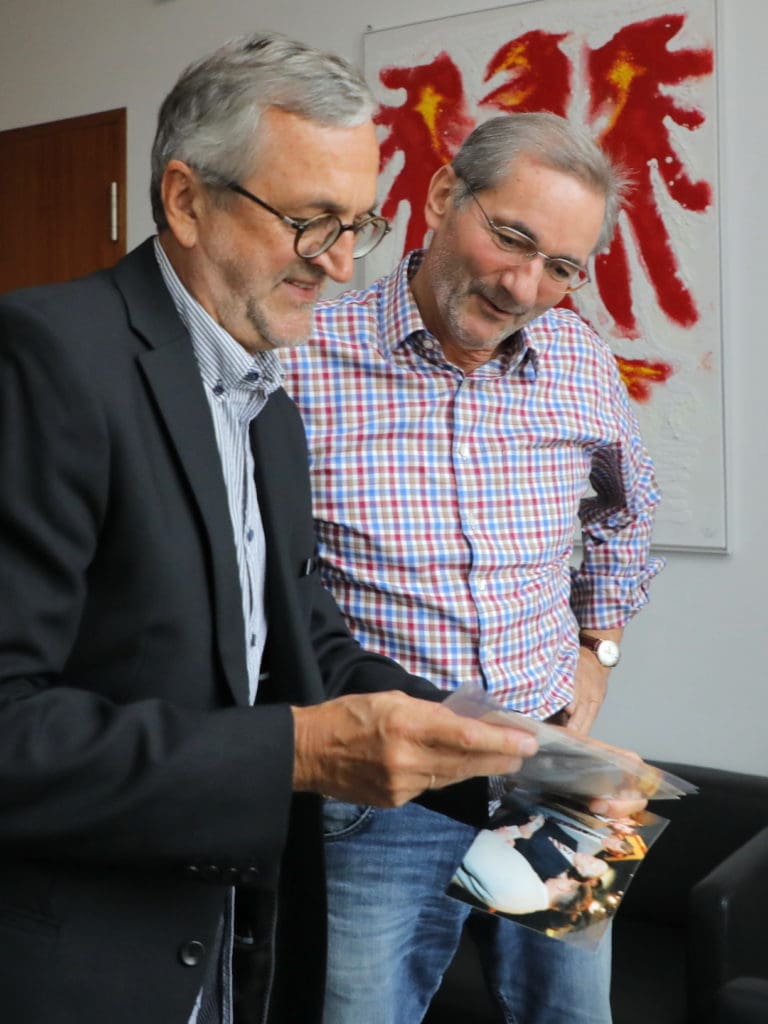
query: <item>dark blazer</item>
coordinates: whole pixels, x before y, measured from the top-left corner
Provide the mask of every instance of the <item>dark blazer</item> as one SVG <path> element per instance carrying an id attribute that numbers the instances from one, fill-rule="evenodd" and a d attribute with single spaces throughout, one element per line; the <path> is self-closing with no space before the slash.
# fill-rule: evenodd
<path id="1" fill-rule="evenodd" d="M 281 960 L 275 980 L 279 1020 L 304 1024 L 316 1019 L 323 968 L 322 864 L 316 798 L 291 796 L 293 733 L 289 702 L 310 704 L 347 691 L 399 689 L 434 698 L 433 688 L 356 645 L 313 569 L 314 543 L 303 431 L 296 409 L 281 389 L 272 396 L 252 427 L 257 489 L 267 540 L 268 679 L 256 707 L 248 707 L 242 614 L 232 530 L 212 423 L 190 341 L 159 275 L 150 243 L 146 243 L 112 269 L 72 283 L 20 292 L 0 299 L 0 1020 L 10 1024 L 187 1024 L 230 884 L 237 884 L 246 918 L 250 906 L 271 902 L 281 875 L 278 943 L 292 955 Z"/>

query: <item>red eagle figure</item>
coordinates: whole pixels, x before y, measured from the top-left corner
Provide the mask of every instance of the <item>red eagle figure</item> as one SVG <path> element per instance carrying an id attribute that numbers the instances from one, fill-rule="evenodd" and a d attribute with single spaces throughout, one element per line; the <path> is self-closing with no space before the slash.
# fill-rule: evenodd
<path id="1" fill-rule="evenodd" d="M 406 90 L 406 97 L 401 106 L 382 106 L 375 117 L 375 122 L 390 129 L 381 146 L 381 168 L 385 168 L 398 150 L 403 152 L 405 163 L 393 182 L 382 208 L 383 215 L 392 218 L 397 212 L 399 203 L 404 200 L 410 202 L 410 213 L 405 244 L 406 250 L 422 245 L 427 228 L 423 212 L 423 204 L 431 177 L 438 168 L 448 162 L 475 124 L 467 109 L 460 70 L 444 51 L 429 64 L 410 68 L 387 67 L 381 70 L 380 79 L 386 87 Z"/>
<path id="2" fill-rule="evenodd" d="M 506 43 L 496 52 L 487 65 L 484 78 L 486 82 L 503 71 L 508 79 L 479 101 L 480 106 L 492 106 L 504 112 L 528 112 L 545 110 L 565 117 L 571 92 L 571 64 L 558 45 L 567 35 L 534 30 Z"/>
<path id="3" fill-rule="evenodd" d="M 695 303 L 682 278 L 676 255 L 654 196 L 652 168 L 656 169 L 670 196 L 680 207 L 699 212 L 706 210 L 712 201 L 712 188 L 706 181 L 692 182 L 673 147 L 666 119 L 693 131 L 705 121 L 701 110 L 681 107 L 664 88 L 713 71 L 712 50 L 670 49 L 668 45 L 684 24 L 684 14 L 662 16 L 623 27 L 604 47 L 585 53 L 590 90 L 590 114 L 594 124 L 607 123 L 599 137 L 600 145 L 631 174 L 636 186 L 627 215 L 639 258 L 664 312 L 672 321 L 689 328 L 699 319 Z M 596 263 L 596 276 L 601 298 L 622 333 L 629 338 L 638 336 L 629 283 L 629 269 L 624 241 L 617 235 L 608 254 L 600 256 Z"/>

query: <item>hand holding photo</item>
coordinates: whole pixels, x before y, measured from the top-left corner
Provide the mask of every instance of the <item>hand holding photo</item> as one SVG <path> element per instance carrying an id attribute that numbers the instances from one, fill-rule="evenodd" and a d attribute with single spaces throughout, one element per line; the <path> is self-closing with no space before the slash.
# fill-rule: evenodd
<path id="1" fill-rule="evenodd" d="M 463 684 L 444 704 L 458 714 L 526 730 L 537 737 L 539 749 L 517 772 L 492 780 L 496 798 L 492 803 L 489 827 L 479 832 L 449 884 L 448 894 L 487 912 L 499 914 L 557 939 L 588 946 L 596 945 L 619 906 L 633 876 L 654 841 L 664 829 L 668 821 L 644 809 L 636 810 L 649 799 L 674 799 L 696 792 L 695 786 L 642 760 L 640 756 L 504 709 L 477 684 Z M 614 818 L 594 812 L 604 801 L 610 806 L 631 807 L 633 812 Z"/>

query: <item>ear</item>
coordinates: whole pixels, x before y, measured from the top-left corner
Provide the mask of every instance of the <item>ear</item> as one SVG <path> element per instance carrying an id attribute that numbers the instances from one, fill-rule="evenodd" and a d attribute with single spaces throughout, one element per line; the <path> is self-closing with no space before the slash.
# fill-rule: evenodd
<path id="1" fill-rule="evenodd" d="M 450 164 L 445 164 L 436 171 L 429 184 L 425 206 L 425 219 L 428 227 L 433 230 L 437 228 L 442 221 L 447 211 L 453 204 L 453 195 L 457 177 Z"/>
<path id="2" fill-rule="evenodd" d="M 166 218 L 169 228 L 179 245 L 185 248 L 191 248 L 195 245 L 198 235 L 199 219 L 205 204 L 202 184 L 194 170 L 181 160 L 173 159 L 166 165 L 161 182 L 161 195 Z"/>

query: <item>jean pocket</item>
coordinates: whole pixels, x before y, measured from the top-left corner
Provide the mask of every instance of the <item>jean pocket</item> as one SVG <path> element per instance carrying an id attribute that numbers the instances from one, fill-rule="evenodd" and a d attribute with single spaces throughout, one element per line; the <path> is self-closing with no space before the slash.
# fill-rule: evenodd
<path id="1" fill-rule="evenodd" d="M 357 833 L 366 826 L 373 816 L 374 808 L 367 805 L 342 802 L 330 797 L 325 797 L 323 801 L 323 827 L 324 837 L 327 841 L 331 841 L 344 838 Z"/>

